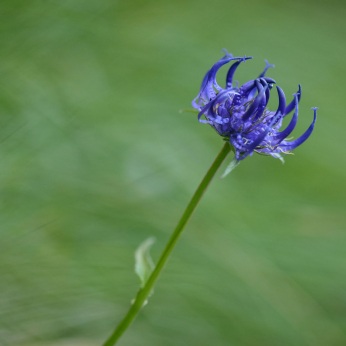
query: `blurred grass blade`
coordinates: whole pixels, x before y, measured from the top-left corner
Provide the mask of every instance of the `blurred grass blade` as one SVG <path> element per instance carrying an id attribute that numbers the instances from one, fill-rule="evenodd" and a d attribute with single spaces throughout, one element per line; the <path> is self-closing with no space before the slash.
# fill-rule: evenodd
<path id="1" fill-rule="evenodd" d="M 227 167 L 224 173 L 222 174 L 221 178 L 223 178 L 227 176 L 233 169 L 237 167 L 240 162 L 240 161 L 236 159 L 236 156 L 234 156 L 234 157 Z"/>
<path id="2" fill-rule="evenodd" d="M 150 249 L 152 245 L 153 245 L 155 241 L 155 237 L 151 237 L 142 242 L 141 244 L 135 252 L 135 271 L 138 276 L 140 280 L 140 286 L 142 289 L 150 276 L 155 266 L 152 259 L 150 255 Z"/>

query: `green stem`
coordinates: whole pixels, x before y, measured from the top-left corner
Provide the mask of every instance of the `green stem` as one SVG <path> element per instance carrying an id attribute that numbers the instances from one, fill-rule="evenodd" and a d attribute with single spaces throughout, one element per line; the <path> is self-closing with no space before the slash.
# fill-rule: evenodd
<path id="1" fill-rule="evenodd" d="M 126 330 L 137 315 L 151 292 L 168 259 L 170 254 L 180 237 L 185 227 L 190 219 L 198 204 L 205 192 L 209 184 L 215 175 L 218 169 L 231 150 L 231 147 L 227 141 L 223 147 L 201 182 L 186 209 L 167 244 L 154 270 L 143 288 L 138 292 L 136 297 L 128 312 L 109 338 L 102 346 L 113 346 Z"/>

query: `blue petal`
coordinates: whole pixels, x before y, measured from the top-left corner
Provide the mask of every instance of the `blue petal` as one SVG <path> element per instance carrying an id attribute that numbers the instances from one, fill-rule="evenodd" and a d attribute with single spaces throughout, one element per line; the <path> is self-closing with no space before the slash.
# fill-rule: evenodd
<path id="1" fill-rule="evenodd" d="M 249 57 L 245 58 L 244 56 L 244 58 L 234 63 L 230 68 L 227 74 L 226 79 L 226 88 L 230 88 L 232 87 L 233 77 L 235 72 L 237 68 L 240 64 L 242 62 L 249 59 L 252 59 L 252 57 Z"/>
<path id="2" fill-rule="evenodd" d="M 279 116 L 278 114 L 276 117 L 275 116 L 271 122 L 261 134 L 247 147 L 247 150 L 242 157 L 239 158 L 239 160 L 243 160 L 246 157 L 251 154 L 256 147 L 257 146 L 262 142 L 267 134 L 270 130 L 273 124 L 277 119 Z"/>
<path id="3" fill-rule="evenodd" d="M 201 122 L 204 123 L 205 121 L 200 119 L 204 113 L 208 110 L 212 103 L 212 101 L 210 102 L 203 107 L 198 115 L 198 119 L 200 123 Z"/>
<path id="4" fill-rule="evenodd" d="M 198 115 L 198 119 L 199 121 L 204 123 L 205 121 L 200 119 L 205 112 L 209 109 L 211 112 L 212 113 L 209 112 L 208 116 L 212 115 L 215 119 L 217 115 L 215 113 L 214 115 L 213 109 L 217 104 L 222 102 L 229 97 L 230 94 L 234 94 L 237 92 L 228 90 L 224 90 L 218 94 L 214 100 L 212 100 L 203 107 Z"/>
<path id="5" fill-rule="evenodd" d="M 255 80 L 252 80 L 248 82 L 241 86 L 241 92 L 243 96 L 247 95 L 255 86 Z M 264 80 L 269 84 L 276 84 L 276 81 L 271 78 L 267 77 L 263 77 Z"/>
<path id="6" fill-rule="evenodd" d="M 211 70 L 209 70 L 204 77 L 202 82 L 200 92 L 203 92 L 204 89 L 208 80 L 209 75 L 210 71 Z"/>
<path id="7" fill-rule="evenodd" d="M 259 93 L 258 94 L 249 108 L 242 117 L 242 119 L 244 122 L 246 121 L 256 112 L 261 101 L 263 96 L 267 89 L 267 87 L 263 88 L 261 84 L 256 81 L 258 83 L 257 88 L 258 86 Z"/>
<path id="8" fill-rule="evenodd" d="M 201 86 L 200 91 L 196 98 L 192 100 L 192 102 L 191 103 L 194 108 L 199 110 L 201 109 L 200 105 L 196 102 L 197 100 L 202 98 L 204 99 L 208 99 L 208 97 L 206 91 L 206 84 L 209 76 L 210 70 L 209 70 L 204 77 Z M 200 101 L 199 102 L 200 104 Z"/>
<path id="9" fill-rule="evenodd" d="M 294 129 L 297 123 L 298 117 L 298 99 L 296 93 L 295 95 L 295 106 L 296 108 L 292 118 L 289 124 L 286 128 L 286 129 L 274 136 L 273 139 L 275 141 L 278 143 L 283 140 L 288 136 L 290 135 L 290 134 Z"/>
<path id="10" fill-rule="evenodd" d="M 275 65 L 269 64 L 267 60 L 265 60 L 266 64 L 266 66 L 264 70 L 259 76 L 259 78 L 260 78 L 264 77 L 267 71 L 270 67 L 273 67 L 274 69 Z"/>
<path id="11" fill-rule="evenodd" d="M 198 110 L 201 110 L 201 108 L 196 102 L 199 97 L 199 94 L 197 97 L 193 99 L 191 103 L 194 108 Z"/>
<path id="12" fill-rule="evenodd" d="M 216 79 L 216 74 L 220 67 L 224 65 L 232 60 L 245 59 L 241 57 L 236 57 L 234 58 L 223 58 L 213 65 L 214 66 L 210 69 L 208 79 L 206 85 L 206 92 L 209 99 L 213 99 L 216 95 L 214 88 L 215 87 L 218 91 L 224 90 L 217 84 Z"/>
<path id="13" fill-rule="evenodd" d="M 282 89 L 278 86 L 277 87 L 279 102 L 278 108 L 276 113 L 275 116 L 280 113 L 282 115 L 284 114 L 286 105 L 286 100 L 285 95 Z"/>
<path id="14" fill-rule="evenodd" d="M 267 105 L 269 101 L 270 93 L 270 91 L 268 84 L 265 79 L 261 78 L 260 79 L 261 84 L 265 87 L 268 87 L 266 90 L 265 95 L 266 97 L 265 98 L 262 107 L 263 105 L 263 111 L 264 109 Z"/>
<path id="15" fill-rule="evenodd" d="M 269 84 L 276 84 L 276 81 L 273 79 L 268 77 L 264 77 L 261 79 L 263 79 Z"/>
<path id="16" fill-rule="evenodd" d="M 292 111 L 295 107 L 295 99 L 293 99 L 291 103 L 287 106 L 285 110 L 284 115 L 285 116 Z M 298 104 L 301 98 L 301 86 L 299 83 L 299 88 L 297 92 L 298 98 Z"/>
<path id="17" fill-rule="evenodd" d="M 256 82 L 255 81 L 258 90 L 259 86 L 264 86 L 266 90 L 265 91 L 265 96 L 263 96 L 261 100 L 257 110 L 257 114 L 255 116 L 252 120 L 254 122 L 256 122 L 260 117 L 262 115 L 265 108 L 266 107 L 269 100 L 270 95 L 269 86 L 265 79 L 261 78 L 259 83 L 257 79 Z"/>
<path id="18" fill-rule="evenodd" d="M 314 111 L 314 118 L 312 123 L 305 133 L 302 136 L 295 140 L 291 142 L 286 142 L 290 144 L 288 144 L 280 145 L 280 149 L 281 148 L 285 151 L 289 151 L 294 149 L 303 143 L 304 143 L 307 138 L 311 135 L 312 131 L 313 131 L 317 116 L 317 109 L 319 108 L 312 108 Z"/>

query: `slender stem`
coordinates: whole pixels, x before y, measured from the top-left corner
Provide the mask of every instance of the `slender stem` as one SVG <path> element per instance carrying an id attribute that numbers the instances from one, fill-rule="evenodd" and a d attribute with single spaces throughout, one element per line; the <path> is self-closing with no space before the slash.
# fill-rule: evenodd
<path id="1" fill-rule="evenodd" d="M 201 182 L 186 209 L 167 244 L 154 270 L 143 288 L 138 292 L 136 297 L 127 314 L 126 315 L 116 328 L 113 333 L 103 345 L 104 346 L 113 346 L 129 326 L 139 312 L 141 308 L 150 294 L 169 257 L 169 256 L 196 208 L 198 204 L 205 192 L 209 184 L 215 175 L 218 169 L 231 150 L 231 147 L 227 141 L 223 147 Z"/>

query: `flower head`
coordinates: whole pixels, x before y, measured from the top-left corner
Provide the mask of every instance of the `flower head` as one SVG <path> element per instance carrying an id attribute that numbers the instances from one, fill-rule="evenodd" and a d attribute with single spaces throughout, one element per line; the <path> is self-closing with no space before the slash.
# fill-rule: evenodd
<path id="1" fill-rule="evenodd" d="M 204 77 L 200 92 L 192 102 L 193 107 L 199 111 L 198 118 L 199 122 L 209 124 L 223 137 L 228 140 L 234 149 L 237 160 L 241 160 L 255 152 L 265 155 L 270 155 L 276 158 L 289 153 L 304 142 L 312 133 L 316 119 L 317 108 L 312 108 L 314 112 L 314 118 L 312 123 L 305 133 L 297 139 L 290 141 L 288 137 L 295 127 L 298 119 L 298 106 L 301 96 L 301 85 L 291 102 L 287 107 L 285 95 L 280 87 L 276 86 L 279 101 L 278 110 L 270 111 L 267 107 L 271 90 L 276 82 L 272 78 L 264 77 L 269 67 L 275 67 L 266 61 L 266 67 L 257 79 L 252 80 L 239 87 L 238 82 L 234 86 L 233 77 L 238 65 L 253 57 L 234 57 L 225 50 L 225 56 L 213 65 Z M 234 60 L 227 74 L 225 88 L 221 88 L 216 81 L 216 74 L 220 67 Z M 293 111 L 294 112 L 289 124 L 284 130 L 280 131 L 283 118 Z M 204 115 L 206 120 L 200 119 Z"/>

